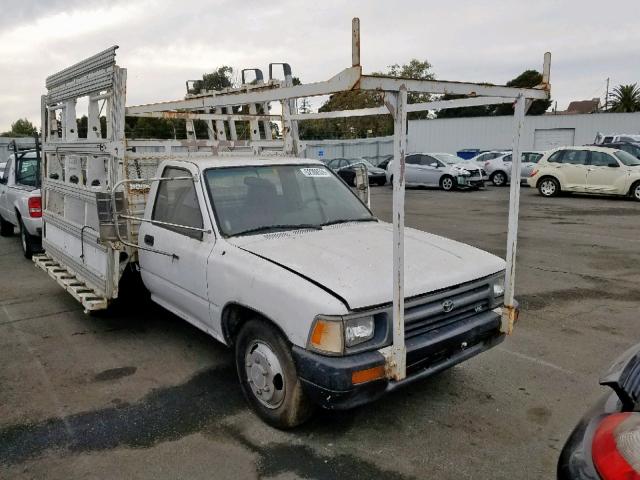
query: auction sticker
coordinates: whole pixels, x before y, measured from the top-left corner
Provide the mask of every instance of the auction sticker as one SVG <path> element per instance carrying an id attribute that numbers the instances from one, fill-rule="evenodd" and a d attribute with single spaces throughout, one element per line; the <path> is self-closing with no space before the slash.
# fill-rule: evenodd
<path id="1" fill-rule="evenodd" d="M 300 170 L 303 175 L 307 177 L 330 177 L 331 175 L 327 170 L 323 168 L 309 167 L 304 167 L 306 168 L 301 168 Z"/>

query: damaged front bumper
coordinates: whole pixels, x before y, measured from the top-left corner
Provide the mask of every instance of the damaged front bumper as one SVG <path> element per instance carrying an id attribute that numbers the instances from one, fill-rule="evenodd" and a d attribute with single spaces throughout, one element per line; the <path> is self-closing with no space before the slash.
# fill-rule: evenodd
<path id="1" fill-rule="evenodd" d="M 399 382 L 383 378 L 364 383 L 354 384 L 352 380 L 354 373 L 385 366 L 385 359 L 381 351 L 369 351 L 341 357 L 328 357 L 294 346 L 292 351 L 300 379 L 306 392 L 317 404 L 330 409 L 347 409 L 373 401 L 386 393 L 449 368 L 497 345 L 504 340 L 501 315 L 492 310 L 483 313 L 406 340 L 406 363 L 407 377 Z"/>

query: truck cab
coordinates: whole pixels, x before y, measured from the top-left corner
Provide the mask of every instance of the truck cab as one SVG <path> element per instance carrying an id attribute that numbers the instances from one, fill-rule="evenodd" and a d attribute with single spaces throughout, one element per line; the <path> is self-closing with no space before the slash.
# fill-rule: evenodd
<path id="1" fill-rule="evenodd" d="M 40 161 L 36 151 L 24 151 L 10 155 L 4 169 L 0 182 L 0 235 L 5 236 L 13 235 L 15 227 L 19 229 L 24 256 L 29 258 L 41 249 L 42 223 L 42 208 L 40 186 Z"/>
<path id="2" fill-rule="evenodd" d="M 388 379 L 385 370 L 385 349 L 391 346 L 392 262 L 387 253 L 392 242 L 392 225 L 379 220 L 335 173 L 318 161 L 298 158 L 249 156 L 192 161 L 171 159 L 161 164 L 149 193 L 145 215 L 139 231 L 139 264 L 143 282 L 151 294 L 152 300 L 234 349 L 239 379 L 248 401 L 263 419 L 277 427 L 290 427 L 303 422 L 316 404 L 328 408 L 348 408 L 373 400 L 391 390 L 454 365 L 498 344 L 505 336 L 500 330 L 505 261 L 467 245 L 412 229 L 406 229 L 405 308 L 405 334 L 407 349 L 407 378 L 399 382 Z"/>

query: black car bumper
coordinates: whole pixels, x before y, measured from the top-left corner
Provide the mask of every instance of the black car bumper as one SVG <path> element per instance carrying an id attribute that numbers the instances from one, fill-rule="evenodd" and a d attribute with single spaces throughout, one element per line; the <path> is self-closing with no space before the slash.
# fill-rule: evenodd
<path id="1" fill-rule="evenodd" d="M 307 394 L 318 404 L 328 409 L 346 409 L 370 402 L 393 390 L 437 373 L 472 357 L 495 346 L 504 340 L 504 335 L 499 331 L 500 315 L 489 311 L 406 340 L 406 353 L 407 376 L 402 382 L 382 379 L 356 385 L 352 383 L 352 373 L 384 365 L 384 356 L 378 351 L 370 351 L 342 357 L 328 357 L 294 346 L 293 354 L 301 381 Z"/>

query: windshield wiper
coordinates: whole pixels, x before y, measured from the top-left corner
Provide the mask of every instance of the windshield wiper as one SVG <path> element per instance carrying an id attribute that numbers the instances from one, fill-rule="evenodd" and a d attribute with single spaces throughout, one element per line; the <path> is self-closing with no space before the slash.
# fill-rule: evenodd
<path id="1" fill-rule="evenodd" d="M 366 217 L 368 218 L 354 219 L 339 219 L 323 223 L 321 226 L 328 226 L 342 223 L 359 222 L 377 222 L 378 220 L 374 217 Z"/>
<path id="2" fill-rule="evenodd" d="M 265 232 L 273 230 L 285 230 L 304 229 L 308 229 L 321 230 L 320 226 L 313 224 L 280 224 L 278 225 L 265 225 L 249 229 L 233 234 L 233 236 L 240 236 L 255 233 Z"/>

